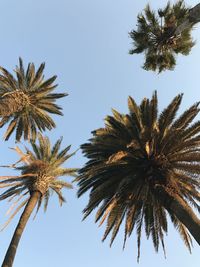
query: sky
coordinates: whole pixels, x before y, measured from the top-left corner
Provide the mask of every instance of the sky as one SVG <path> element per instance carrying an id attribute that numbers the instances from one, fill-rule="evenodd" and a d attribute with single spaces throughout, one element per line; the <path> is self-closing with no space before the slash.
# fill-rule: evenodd
<path id="1" fill-rule="evenodd" d="M 1 31 L 0 54 L 0 65 L 12 71 L 18 63 L 19 56 L 23 58 L 25 65 L 33 61 L 37 67 L 42 62 L 46 62 L 45 75 L 46 79 L 56 74 L 58 85 L 57 92 L 66 92 L 70 95 L 58 102 L 63 107 L 64 117 L 53 116 L 58 127 L 54 130 L 45 134 L 54 142 L 63 135 L 63 147 L 72 144 L 71 151 L 75 151 L 91 137 L 91 131 L 103 126 L 105 116 L 111 113 L 111 107 L 123 113 L 127 112 L 127 99 L 130 94 L 139 103 L 143 97 L 151 97 L 154 90 L 158 90 L 159 110 L 163 109 L 172 99 L 176 94 L 185 93 L 180 112 L 200 100 L 199 75 L 200 49 L 200 24 L 196 26 L 193 32 L 193 37 L 197 42 L 190 55 L 186 57 L 181 55 L 177 57 L 177 65 L 175 71 L 167 71 L 159 75 L 142 69 L 143 55 L 132 56 L 127 53 L 131 47 L 131 41 L 127 34 L 136 27 L 136 18 L 138 13 L 142 11 L 148 1 L 120 0 L 33 0 L 0 0 L 0 6 L 1 14 L 0 19 Z M 172 267 L 177 266 L 188 267 L 199 266 L 198 247 L 195 242 L 192 254 L 188 252 L 178 234 L 169 223 L 169 233 L 166 238 L 167 258 L 165 259 L 162 251 L 155 252 L 151 241 L 143 235 L 142 242 L 140 263 L 137 265 L 137 247 L 134 233 L 127 243 L 126 250 L 122 251 L 123 227 L 120 231 L 112 247 L 109 247 L 109 238 L 103 244 L 101 240 L 105 226 L 99 227 L 94 222 L 95 212 L 82 223 L 82 211 L 88 200 L 88 194 L 77 200 L 77 187 L 74 183 L 74 190 L 66 190 L 64 194 L 67 200 L 66 204 L 60 208 L 56 197 L 52 196 L 46 215 L 41 209 L 35 220 L 30 219 L 24 232 L 16 256 L 14 266 L 19 267 L 47 266 L 52 267 L 58 266 L 89 267 L 119 267 L 123 266 L 130 267 L 136 266 L 143 267 Z M 3 259 L 18 220 L 19 214 L 0 235 L 0 259 Z M 8 148 L 14 146 L 14 138 L 5 143 L 1 137 L 0 142 L 1 152 L 0 165 L 11 164 L 17 160 L 17 156 Z M 69 160 L 65 167 L 82 167 L 86 161 L 79 149 L 75 156 Z M 9 206 L 7 202 L 0 202 L 0 225 L 6 221 L 6 211 Z M 153 8 L 161 8 L 167 1 L 156 0 L 149 2 Z M 12 171 L 1 168 L 0 175 L 9 175 Z M 194 7 L 198 0 L 191 0 L 186 3 Z M 4 127 L 0 132 L 3 137 Z M 73 180 L 67 176 L 67 181 Z"/>

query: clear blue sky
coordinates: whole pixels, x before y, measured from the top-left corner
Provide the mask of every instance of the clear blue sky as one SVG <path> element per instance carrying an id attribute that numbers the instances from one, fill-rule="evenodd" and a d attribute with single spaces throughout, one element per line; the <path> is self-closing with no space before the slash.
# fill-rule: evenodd
<path id="1" fill-rule="evenodd" d="M 136 15 L 144 8 L 148 1 L 122 0 L 41 0 L 8 0 L 0 2 L 1 15 L 0 19 L 1 31 L 0 54 L 0 64 L 11 71 L 18 62 L 18 56 L 22 57 L 26 64 L 31 61 L 37 65 L 42 62 L 46 61 L 45 77 L 57 74 L 59 86 L 57 91 L 68 92 L 69 96 L 59 102 L 64 108 L 64 117 L 55 117 L 57 129 L 47 134 L 53 142 L 63 134 L 64 138 L 63 145 L 71 144 L 74 151 L 91 136 L 91 131 L 102 126 L 104 117 L 111 112 L 112 107 L 122 112 L 127 112 L 127 98 L 129 94 L 139 102 L 143 97 L 150 97 L 155 89 L 158 91 L 160 110 L 167 105 L 176 94 L 183 92 L 184 96 L 182 111 L 200 99 L 199 75 L 200 57 L 200 25 L 194 30 L 193 35 L 197 42 L 189 57 L 179 56 L 177 60 L 177 66 L 174 72 L 169 71 L 159 75 L 151 72 L 147 72 L 140 68 L 143 61 L 143 56 L 128 56 L 128 51 L 131 47 L 131 41 L 127 33 L 136 26 Z M 151 242 L 143 238 L 140 264 L 136 263 L 137 252 L 136 241 L 133 235 L 127 243 L 126 250 L 122 251 L 123 228 L 120 232 L 116 241 L 110 250 L 108 240 L 102 243 L 101 238 L 103 234 L 104 227 L 100 228 L 94 224 L 94 213 L 85 221 L 81 223 L 82 211 L 88 200 L 88 194 L 80 199 L 76 199 L 76 185 L 73 190 L 64 191 L 68 202 L 61 209 L 58 205 L 57 200 L 53 196 L 46 214 L 41 210 L 35 220 L 30 220 L 22 237 L 15 260 L 14 267 L 46 267 L 64 266 L 83 267 L 120 267 L 124 266 L 129 267 L 135 266 L 146 267 L 173 267 L 177 266 L 186 267 L 199 266 L 199 251 L 195 242 L 192 256 L 187 251 L 175 230 L 169 226 L 169 233 L 166 238 L 167 258 L 165 260 L 162 251 L 155 253 Z M 0 234 L 0 259 L 2 259 L 12 236 L 18 217 Z M 18 158 L 8 149 L 14 145 L 14 140 L 4 143 L 1 138 L 0 144 L 1 148 L 0 165 L 14 162 Z M 67 166 L 80 167 L 84 165 L 85 160 L 79 151 L 69 162 Z M 0 224 L 6 221 L 5 213 L 8 206 L 6 202 L 0 202 Z M 162 7 L 167 1 L 156 0 L 150 2 L 154 8 Z M 198 0 L 191 0 L 187 3 L 192 6 L 198 3 Z M 10 173 L 4 169 L 0 169 L 1 176 Z M 5 129 L 1 129 L 2 136 Z"/>

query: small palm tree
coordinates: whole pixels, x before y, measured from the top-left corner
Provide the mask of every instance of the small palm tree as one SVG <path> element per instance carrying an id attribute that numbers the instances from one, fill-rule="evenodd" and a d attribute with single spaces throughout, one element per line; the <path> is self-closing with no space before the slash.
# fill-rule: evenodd
<path id="1" fill-rule="evenodd" d="M 37 204 L 37 212 L 44 201 L 44 210 L 46 210 L 51 193 L 55 192 L 58 196 L 59 201 L 61 206 L 65 200 L 62 193 L 62 188 L 72 188 L 71 184 L 59 179 L 59 177 L 69 175 L 74 177 L 77 169 L 71 168 L 64 168 L 60 166 L 71 157 L 75 153 L 69 154 L 68 153 L 70 146 L 59 152 L 62 139 L 59 139 L 51 149 L 49 138 L 40 136 L 39 137 L 39 145 L 31 142 L 33 152 L 26 148 L 26 152 L 25 154 L 17 147 L 14 149 L 20 154 L 20 160 L 16 163 L 23 162 L 22 166 L 18 167 L 14 164 L 10 166 L 21 171 L 21 175 L 17 176 L 4 176 L 0 177 L 0 188 L 10 188 L 0 195 L 0 200 L 8 199 L 10 201 L 16 198 L 11 209 L 19 204 L 6 223 L 3 228 L 5 228 L 15 215 L 19 212 L 22 207 L 25 207 L 15 231 L 3 262 L 2 267 L 11 267 L 13 263 L 17 248 L 23 231 L 29 218 Z"/>
<path id="2" fill-rule="evenodd" d="M 35 67 L 33 63 L 29 63 L 27 70 L 24 70 L 22 59 L 20 57 L 19 62 L 19 66 L 15 70 L 17 78 L 16 78 L 4 68 L 0 67 L 1 74 L 0 77 L 0 127 L 2 127 L 9 122 L 10 122 L 4 137 L 7 141 L 16 128 L 16 141 L 20 141 L 23 134 L 25 140 L 36 139 L 37 131 L 43 131 L 46 129 L 50 130 L 55 127 L 55 123 L 47 113 L 62 115 L 61 108 L 53 102 L 57 99 L 68 95 L 64 93 L 51 93 L 58 85 L 53 84 L 57 76 L 52 77 L 47 80 L 44 80 L 43 72 L 45 65 L 44 63 L 41 64 L 37 71 L 35 71 Z"/>
<path id="3" fill-rule="evenodd" d="M 189 8 L 186 7 L 183 0 L 179 0 L 175 5 L 170 5 L 169 1 L 164 9 L 159 9 L 157 13 L 153 12 L 148 4 L 144 10 L 144 14 L 139 14 L 137 18 L 138 29 L 130 32 L 130 36 L 133 41 L 133 49 L 129 50 L 130 54 L 134 54 L 145 53 L 145 62 L 143 68 L 146 70 L 158 71 L 159 73 L 165 70 L 173 70 L 176 64 L 176 55 L 179 54 L 188 55 L 195 44 L 192 39 L 191 34 L 193 27 L 198 21 L 194 20 L 192 16 L 195 12 L 191 12 Z"/>
<path id="4" fill-rule="evenodd" d="M 84 154 L 89 160 L 81 170 L 77 179 L 79 187 L 78 193 L 79 197 L 90 190 L 89 202 L 84 211 L 84 219 L 100 205 L 96 214 L 96 222 L 100 221 L 100 226 L 107 218 L 107 223 L 103 241 L 112 231 L 111 240 L 112 244 L 123 221 L 125 221 L 124 247 L 127 239 L 136 228 L 138 248 L 138 260 L 140 255 L 140 247 L 142 228 L 143 226 L 148 239 L 151 235 L 156 252 L 161 244 L 165 252 L 164 237 L 168 230 L 168 216 L 180 234 L 189 250 L 191 250 L 191 234 L 200 246 L 200 221 L 194 212 L 193 207 L 200 211 L 199 203 L 200 199 L 200 179 L 200 121 L 190 124 L 199 112 L 198 103 L 194 104 L 179 117 L 175 119 L 183 95 L 177 95 L 165 110 L 158 116 L 157 95 L 155 91 L 151 100 L 144 98 L 140 105 L 136 104 L 133 98 L 128 98 L 129 114 L 121 114 L 113 109 L 113 116 L 108 116 L 105 121 L 105 127 L 92 132 L 93 136 L 88 143 L 81 145 Z"/>

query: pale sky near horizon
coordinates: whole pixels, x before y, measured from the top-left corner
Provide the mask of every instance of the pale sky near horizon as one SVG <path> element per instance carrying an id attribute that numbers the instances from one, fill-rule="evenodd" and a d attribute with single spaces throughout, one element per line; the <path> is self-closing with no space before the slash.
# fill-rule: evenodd
<path id="1" fill-rule="evenodd" d="M 127 53 L 131 46 L 131 41 L 127 34 L 136 26 L 136 16 L 145 6 L 149 2 L 155 8 L 161 8 L 167 1 L 156 0 L 147 1 L 121 0 L 42 0 L 8 0 L 0 2 L 1 17 L 0 65 L 10 70 L 14 69 L 20 55 L 26 64 L 33 61 L 38 67 L 41 62 L 46 61 L 45 78 L 57 74 L 58 92 L 68 92 L 69 96 L 57 102 L 63 107 L 64 117 L 54 116 L 58 128 L 53 131 L 46 133 L 54 143 L 60 136 L 64 136 L 63 147 L 72 143 L 72 152 L 91 137 L 91 131 L 103 126 L 103 120 L 107 114 L 111 114 L 111 107 L 121 112 L 127 112 L 127 98 L 130 94 L 139 103 L 143 97 L 151 97 L 154 90 L 158 90 L 159 106 L 161 111 L 176 95 L 183 92 L 184 96 L 180 112 L 200 100 L 200 90 L 199 86 L 200 76 L 199 70 L 200 60 L 200 24 L 196 26 L 193 32 L 193 36 L 197 43 L 189 56 L 178 56 L 176 69 L 172 71 L 167 71 L 159 75 L 142 70 L 143 56 L 139 55 L 131 56 Z M 178 234 L 169 223 L 169 231 L 166 239 L 167 259 L 165 259 L 162 250 L 155 253 L 151 240 L 147 240 L 143 233 L 140 263 L 137 265 L 137 248 L 136 239 L 134 233 L 127 243 L 126 249 L 122 252 L 123 231 L 122 227 L 112 247 L 109 247 L 109 237 L 103 244 L 101 240 L 105 225 L 100 228 L 94 222 L 95 212 L 82 223 L 82 211 L 88 200 L 88 194 L 78 200 L 76 197 L 76 184 L 73 190 L 64 191 L 67 202 L 60 209 L 56 197 L 52 197 L 45 215 L 41 209 L 35 220 L 30 219 L 24 232 L 16 255 L 14 267 L 54 267 L 58 266 L 89 267 L 134 267 L 173 267 L 177 266 L 186 267 L 194 267 L 199 265 L 199 249 L 195 241 L 192 255 L 188 252 Z M 0 263 L 3 258 L 17 223 L 18 215 L 0 235 Z M 8 148 L 14 146 L 14 140 L 5 143 L 0 139 L 1 152 L 0 165 L 10 164 L 16 161 L 18 157 Z M 71 167 L 82 167 L 85 161 L 79 150 L 66 166 Z M 9 205 L 5 202 L 0 202 L 0 225 L 6 221 L 5 213 Z M 199 2 L 198 0 L 187 0 L 187 4 L 193 6 Z M 0 175 L 7 175 L 8 171 L 0 168 Z M 1 132 L 2 137 L 5 128 Z"/>

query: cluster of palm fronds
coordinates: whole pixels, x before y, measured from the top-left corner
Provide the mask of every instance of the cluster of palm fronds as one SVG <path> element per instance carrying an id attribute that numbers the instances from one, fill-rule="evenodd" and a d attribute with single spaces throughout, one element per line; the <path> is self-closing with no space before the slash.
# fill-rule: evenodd
<path id="1" fill-rule="evenodd" d="M 19 204 L 4 226 L 5 228 L 11 220 L 20 210 L 20 209 L 26 205 L 31 196 L 31 193 L 36 190 L 40 191 L 41 195 L 38 201 L 38 205 L 37 210 L 38 211 L 40 207 L 42 202 L 44 201 L 44 210 L 46 211 L 51 193 L 55 192 L 58 196 L 60 205 L 65 201 L 61 190 L 64 188 L 72 188 L 72 185 L 62 180 L 58 179 L 59 177 L 68 175 L 75 176 L 77 169 L 64 168 L 60 166 L 75 153 L 69 154 L 68 153 L 70 146 L 61 151 L 60 152 L 60 147 L 62 138 L 58 140 L 52 148 L 49 139 L 40 135 L 39 138 L 39 145 L 33 142 L 31 144 L 33 152 L 26 147 L 26 153 L 22 152 L 19 147 L 16 146 L 14 149 L 20 156 L 20 160 L 15 164 L 7 166 L 21 171 L 21 175 L 17 176 L 0 176 L 0 188 L 10 188 L 3 192 L 0 196 L 0 200 L 8 199 L 9 202 L 15 200 L 9 211 L 10 212 Z M 23 166 L 17 167 L 18 163 L 23 163 Z M 23 198 L 27 196 L 25 200 Z"/>
<path id="2" fill-rule="evenodd" d="M 195 44 L 191 36 L 191 32 L 193 27 L 193 23 L 188 27 L 185 28 L 181 33 L 177 35 L 176 32 L 177 27 L 181 25 L 188 17 L 189 12 L 189 8 L 187 8 L 182 0 L 172 5 L 168 1 L 168 3 L 164 9 L 159 9 L 157 14 L 152 10 L 148 4 L 144 10 L 144 14 L 139 14 L 137 18 L 137 30 L 130 31 L 130 36 L 133 41 L 133 46 L 134 48 L 130 50 L 130 54 L 136 54 L 145 52 L 145 62 L 143 66 L 144 70 L 151 70 L 161 72 L 167 69 L 171 70 L 175 67 L 176 63 L 176 54 L 188 55 Z"/>
<path id="3" fill-rule="evenodd" d="M 36 139 L 38 130 L 41 132 L 46 129 L 50 130 L 55 127 L 55 123 L 47 113 L 62 115 L 61 108 L 54 103 L 56 99 L 61 98 L 67 95 L 66 93 L 51 93 L 58 86 L 53 84 L 57 76 L 54 76 L 44 81 L 43 71 L 45 66 L 44 62 L 41 64 L 37 71 L 35 71 L 35 67 L 33 63 L 29 63 L 27 70 L 25 72 L 22 60 L 19 58 L 19 67 L 15 68 L 16 78 L 8 71 L 4 68 L 0 67 L 1 74 L 0 75 L 0 127 L 3 127 L 5 124 L 10 123 L 4 136 L 7 141 L 16 128 L 16 140 L 19 142 L 23 134 L 25 140 Z"/>
<path id="4" fill-rule="evenodd" d="M 200 142 L 200 121 L 190 124 L 199 112 L 198 103 L 195 104 L 182 114 L 179 118 L 175 119 L 176 114 L 181 103 L 182 95 L 178 95 L 160 115 L 158 115 L 157 98 L 156 92 L 151 99 L 144 99 L 138 106 L 132 97 L 128 99 L 129 114 L 121 114 L 113 109 L 113 116 L 108 116 L 105 121 L 105 127 L 94 131 L 89 143 L 81 145 L 84 155 L 89 159 L 84 168 L 80 169 L 78 197 L 91 189 L 89 202 L 87 206 L 84 210 L 84 219 L 100 205 L 96 215 L 96 222 L 100 221 L 100 226 L 107 218 L 107 223 L 103 241 L 112 231 L 111 240 L 112 244 L 124 219 L 125 221 L 125 227 L 124 246 L 128 235 L 129 237 L 136 228 L 138 248 L 138 258 L 139 260 L 142 226 L 144 226 L 147 238 L 152 237 L 154 246 L 157 252 L 161 242 L 164 251 L 164 234 L 168 231 L 167 220 L 167 214 L 169 215 L 173 224 L 180 234 L 189 250 L 191 250 L 191 238 L 187 229 L 179 217 L 175 213 L 170 211 L 170 207 L 171 199 L 182 201 L 186 207 L 191 204 L 200 211 L 199 203 L 200 199 L 199 191 L 200 187 L 199 181 L 200 169 L 200 150 L 198 146 Z"/>

